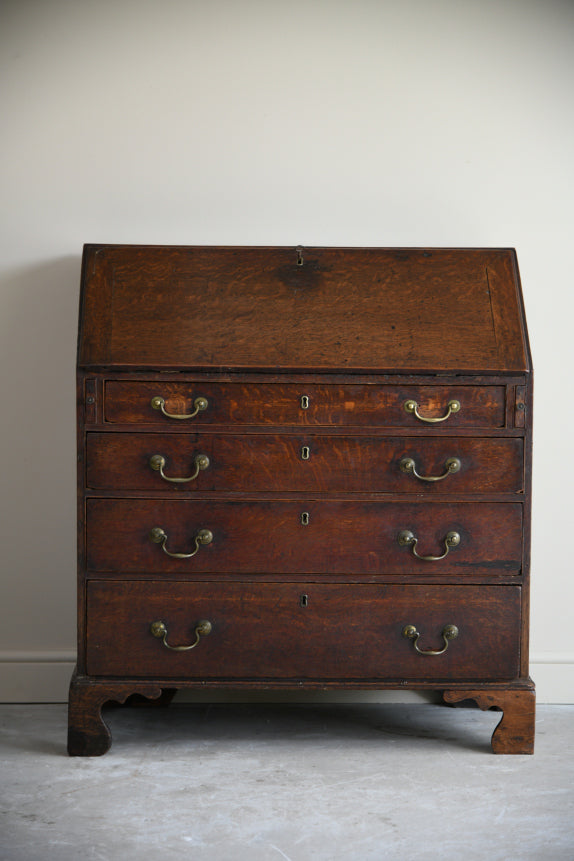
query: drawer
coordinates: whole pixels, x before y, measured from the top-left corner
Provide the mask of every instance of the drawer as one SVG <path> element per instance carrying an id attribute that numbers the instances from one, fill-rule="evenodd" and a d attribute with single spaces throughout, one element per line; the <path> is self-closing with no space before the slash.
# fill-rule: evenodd
<path id="1" fill-rule="evenodd" d="M 90 581 L 87 585 L 87 671 L 92 675 L 193 679 L 250 680 L 458 680 L 512 680 L 518 673 L 520 617 L 520 587 L 510 586 L 432 586 L 266 583 Z M 195 645 L 194 649 L 174 652 L 150 631 L 153 622 L 164 622 L 166 643 L 171 646 Z M 422 651 L 445 651 L 439 655 L 419 654 L 413 641 L 402 634 L 406 625 L 414 626 L 420 635 L 415 644 Z M 459 632 L 455 639 L 444 639 L 442 633 L 446 625 L 455 625 Z M 203 619 L 211 623 L 211 631 L 198 637 L 197 626 Z"/>
<path id="2" fill-rule="evenodd" d="M 87 500 L 87 560 L 90 571 L 106 573 L 160 573 L 186 575 L 204 573 L 257 574 L 276 572 L 303 574 L 307 573 L 429 575 L 453 574 L 489 576 L 520 574 L 522 509 L 521 503 L 385 503 L 341 500 L 275 501 L 204 501 L 184 499 L 91 499 Z M 461 541 L 447 550 L 447 536 L 456 532 Z M 202 543 L 203 529 L 212 534 L 210 543 Z M 408 532 L 413 538 L 399 543 L 399 535 Z M 444 559 L 418 559 L 416 554 Z M 188 558 L 174 558 L 173 554 L 188 554 Z"/>
<path id="3" fill-rule="evenodd" d="M 106 432 L 87 434 L 87 487 L 96 489 L 173 491 L 177 492 L 214 491 L 276 492 L 305 491 L 323 492 L 468 493 L 520 492 L 523 488 L 523 440 L 518 438 L 421 437 L 401 438 L 307 434 L 228 434 L 124 433 Z"/>
<path id="4" fill-rule="evenodd" d="M 105 383 L 105 421 L 112 423 L 162 424 L 168 426 L 180 426 L 186 420 L 186 427 L 225 424 L 242 425 L 365 426 L 384 426 L 442 428 L 478 427 L 485 428 L 503 427 L 505 418 L 505 386 L 393 385 L 277 384 L 149 381 L 124 381 L 110 380 Z M 155 398 L 161 398 L 166 415 L 151 405 Z M 407 402 L 414 403 L 421 418 L 404 407 Z M 460 409 L 448 415 L 451 401 L 460 403 Z M 424 419 L 444 419 L 444 421 L 428 424 Z"/>

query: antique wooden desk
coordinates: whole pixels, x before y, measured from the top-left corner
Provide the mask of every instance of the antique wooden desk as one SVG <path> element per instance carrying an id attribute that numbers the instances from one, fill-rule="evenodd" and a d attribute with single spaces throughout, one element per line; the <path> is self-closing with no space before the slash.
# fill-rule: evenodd
<path id="1" fill-rule="evenodd" d="M 491 740 L 496 753 L 531 753 L 534 745 L 534 688 L 528 672 L 528 644 L 532 373 L 515 253 L 508 249 L 401 249 L 178 247 L 87 245 L 84 250 L 78 356 L 78 665 L 70 686 L 69 753 L 92 756 L 107 751 L 111 735 L 101 716 L 102 704 L 135 695 L 165 699 L 177 689 L 439 689 L 449 704 L 468 699 L 505 713 Z"/>

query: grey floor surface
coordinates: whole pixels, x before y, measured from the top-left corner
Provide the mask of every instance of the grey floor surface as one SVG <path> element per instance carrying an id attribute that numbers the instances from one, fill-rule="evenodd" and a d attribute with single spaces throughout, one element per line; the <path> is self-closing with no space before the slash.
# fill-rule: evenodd
<path id="1" fill-rule="evenodd" d="M 0 705 L 0 860 L 5 861 L 127 861 L 158 858 L 221 861 L 308 861 L 426 859 L 574 861 L 574 706 L 538 706 L 535 756 L 496 756 L 490 753 L 489 738 L 500 714 L 420 703 L 373 705 L 172 705 L 170 709 L 126 708 L 106 712 L 113 735 L 112 751 L 100 758 L 68 758 L 65 753 L 66 707 L 59 705 Z"/>

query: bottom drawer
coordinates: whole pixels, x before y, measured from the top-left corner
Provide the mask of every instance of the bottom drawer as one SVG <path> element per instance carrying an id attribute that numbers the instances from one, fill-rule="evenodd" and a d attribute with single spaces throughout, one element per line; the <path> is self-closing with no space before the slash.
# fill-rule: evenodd
<path id="1" fill-rule="evenodd" d="M 187 582 L 115 581 L 90 581 L 87 586 L 87 670 L 89 675 L 143 677 L 190 680 L 358 680 L 506 680 L 518 676 L 520 627 L 520 587 L 507 585 L 469 586 L 267 583 L 216 581 Z M 459 634 L 452 640 L 441 635 L 447 625 L 455 625 Z M 167 633 L 154 636 L 151 629 L 153 622 L 163 622 Z M 421 634 L 417 640 L 405 636 L 404 628 L 411 625 Z M 202 634 L 197 624 L 208 619 L 212 629 Z M 193 645 L 192 649 L 177 651 L 167 647 Z"/>

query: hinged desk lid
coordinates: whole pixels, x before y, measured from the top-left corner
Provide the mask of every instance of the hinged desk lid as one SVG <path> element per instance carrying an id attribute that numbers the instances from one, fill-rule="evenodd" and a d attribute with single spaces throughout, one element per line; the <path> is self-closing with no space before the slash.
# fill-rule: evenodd
<path id="1" fill-rule="evenodd" d="M 354 248 L 173 247 L 89 245 L 84 248 L 78 365 L 88 368 L 203 370 L 260 370 L 283 371 L 511 373 L 530 369 L 515 255 L 512 249 L 445 250 Z"/>

